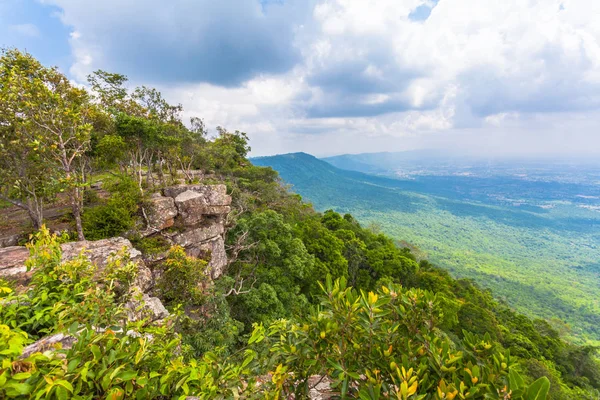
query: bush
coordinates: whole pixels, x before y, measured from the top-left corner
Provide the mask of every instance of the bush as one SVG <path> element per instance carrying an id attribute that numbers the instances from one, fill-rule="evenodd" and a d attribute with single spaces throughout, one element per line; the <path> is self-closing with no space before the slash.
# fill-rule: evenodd
<path id="1" fill-rule="evenodd" d="M 140 237 L 139 235 L 134 237 L 130 238 L 131 242 L 134 247 L 140 251 L 145 255 L 154 255 L 162 253 L 168 250 L 171 246 L 171 244 L 168 240 L 161 236 L 151 237 Z"/>
<path id="2" fill-rule="evenodd" d="M 129 177 L 120 177 L 116 180 L 108 183 L 106 188 L 111 194 L 110 198 L 106 201 L 106 204 L 84 210 L 83 219 L 84 234 L 88 240 L 97 240 L 120 235 L 134 227 L 138 205 L 142 199 L 138 188 L 135 182 Z"/>
<path id="3" fill-rule="evenodd" d="M 518 365 L 508 352 L 500 351 L 489 335 L 479 336 L 465 332 L 463 342 L 456 345 L 435 328 L 442 314 L 436 295 L 418 289 L 406 290 L 398 285 L 383 287 L 376 293 L 359 292 L 347 287 L 343 278 L 333 283 L 329 278 L 321 304 L 322 308 L 312 313 L 307 319 L 296 324 L 280 321 L 274 324 L 266 331 L 260 327 L 253 334 L 254 340 L 264 340 L 268 342 L 275 372 L 272 380 L 274 388 L 285 398 L 306 396 L 309 392 L 308 379 L 312 376 L 329 376 L 341 398 L 381 399 L 386 398 L 409 399 L 455 399 L 475 398 L 545 399 L 549 389 L 548 378 L 542 377 L 528 386 L 517 371 Z"/>

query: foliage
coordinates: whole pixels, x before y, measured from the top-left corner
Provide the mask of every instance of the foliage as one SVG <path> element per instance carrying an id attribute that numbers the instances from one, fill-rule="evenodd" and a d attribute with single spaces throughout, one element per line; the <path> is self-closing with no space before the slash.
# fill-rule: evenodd
<path id="1" fill-rule="evenodd" d="M 297 396 L 306 396 L 309 391 L 308 378 L 314 375 L 331 377 L 335 388 L 342 398 L 348 397 L 369 399 L 388 398 L 408 399 L 435 398 L 480 398 L 489 397 L 523 399 L 545 398 L 549 388 L 548 378 L 543 377 L 527 386 L 517 371 L 518 366 L 508 352 L 497 351 L 489 335 L 479 337 L 468 333 L 462 343 L 454 344 L 434 328 L 441 313 L 435 294 L 419 290 L 406 290 L 397 285 L 385 286 L 377 292 L 358 292 L 346 286 L 342 278 L 334 283 L 328 280 L 320 308 L 299 324 L 281 321 L 272 325 L 267 333 L 277 366 L 275 386 L 285 396 L 292 392 Z"/>
<path id="2" fill-rule="evenodd" d="M 135 182 L 130 178 L 126 176 L 121 176 L 111 182 L 106 182 L 105 186 L 110 193 L 110 197 L 104 204 L 94 206 L 85 210 L 83 217 L 83 226 L 86 237 L 91 240 L 96 240 L 121 235 L 133 227 L 135 222 L 138 205 L 141 200 L 141 195 Z"/>
<path id="3" fill-rule="evenodd" d="M 559 179 L 564 170 L 552 171 L 547 163 L 534 170 L 528 170 L 528 177 L 515 178 L 519 165 L 510 162 L 508 172 L 497 166 L 471 167 L 468 171 L 478 176 L 463 176 L 449 175 L 456 171 L 447 164 L 428 166 L 410 179 L 394 179 L 338 169 L 327 163 L 306 154 L 289 154 L 278 156 L 252 159 L 256 165 L 269 166 L 278 171 L 284 181 L 322 212 L 331 208 L 341 213 L 350 213 L 365 226 L 375 221 L 388 236 L 411 243 L 420 250 L 419 258 L 425 258 L 451 272 L 453 276 L 473 279 L 483 286 L 492 289 L 495 296 L 531 318 L 557 318 L 567 323 L 570 331 L 564 333 L 572 340 L 582 343 L 600 338 L 600 308 L 596 300 L 600 295 L 597 282 L 599 252 L 597 227 L 600 222 L 600 214 L 585 207 L 595 204 L 600 193 L 598 186 L 592 183 L 564 183 Z M 397 155 L 393 161 L 404 170 L 416 169 L 428 160 L 401 161 Z M 578 170 L 577 177 L 594 176 L 594 171 Z M 383 162 L 387 154 L 376 156 Z M 593 199 L 578 197 L 584 193 Z"/>
<path id="4" fill-rule="evenodd" d="M 123 321 L 121 313 L 122 304 L 128 297 L 117 296 L 116 288 L 125 289 L 135 275 L 131 263 L 118 256 L 108 265 L 102 285 L 93 280 L 94 268 L 85 257 L 81 257 L 71 262 L 61 262 L 60 248 L 56 237 L 42 229 L 31 248 L 32 255 L 27 264 L 33 271 L 33 282 L 29 291 L 18 295 L 2 284 L 0 311 L 0 397 L 63 398 L 160 398 L 194 393 L 203 398 L 230 397 L 241 387 L 240 378 L 255 354 L 247 351 L 244 355 L 245 364 L 221 362 L 214 353 L 206 353 L 200 360 L 185 361 L 181 338 L 174 330 L 174 320 L 157 327 L 141 321 L 136 323 Z M 74 346 L 69 349 L 61 349 L 60 345 L 52 346 L 45 351 L 21 357 L 24 347 L 40 336 L 58 333 L 73 337 Z"/>
<path id="5" fill-rule="evenodd" d="M 299 312 L 308 305 L 306 297 L 314 274 L 315 258 L 310 255 L 301 239 L 295 237 L 292 227 L 284 222 L 283 216 L 271 210 L 267 210 L 240 218 L 231 237 L 246 235 L 247 247 L 240 252 L 239 258 L 231 267 L 229 272 L 238 281 L 243 280 L 242 293 L 231 298 L 232 315 L 249 328 L 253 322 L 268 322 L 281 317 L 289 317 Z"/>
<path id="6" fill-rule="evenodd" d="M 22 53 L 13 49 L 4 49 L 0 54 L 0 100 L 3 106 L 0 110 L 0 198 L 27 211 L 35 229 L 39 229 L 43 221 L 43 215 L 44 203 L 50 200 L 60 189 L 51 164 L 45 162 L 47 150 L 36 136 L 36 128 L 32 126 L 24 115 L 24 109 L 28 102 L 31 88 L 24 85 L 28 82 L 42 82 L 47 71 L 31 55 Z"/>
<path id="7" fill-rule="evenodd" d="M 92 126 L 90 122 L 93 107 L 86 91 L 74 85 L 55 68 L 48 68 L 43 66 L 29 54 L 24 54 L 16 50 L 6 50 L 0 60 L 0 67 L 3 71 L 1 102 L 6 108 L 7 119 L 3 118 L 3 128 L 21 135 L 24 147 L 37 147 L 35 162 L 31 163 L 34 168 L 44 168 L 44 180 L 53 186 L 57 182 L 67 193 L 75 220 L 79 239 L 84 240 L 81 218 L 83 197 L 82 188 L 83 183 L 82 167 L 84 163 L 83 157 L 90 144 Z M 23 150 L 15 146 L 10 146 L 7 150 L 20 152 Z"/>

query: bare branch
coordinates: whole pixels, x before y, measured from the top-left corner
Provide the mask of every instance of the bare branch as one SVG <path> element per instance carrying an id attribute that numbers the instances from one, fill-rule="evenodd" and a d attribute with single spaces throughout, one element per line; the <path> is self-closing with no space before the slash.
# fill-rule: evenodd
<path id="1" fill-rule="evenodd" d="M 242 278 L 239 282 L 237 289 L 235 284 L 224 296 L 227 297 L 233 294 L 233 295 L 237 295 L 249 293 L 253 288 L 255 283 L 257 282 L 256 277 L 248 289 L 242 291 L 243 287 L 244 278 Z"/>

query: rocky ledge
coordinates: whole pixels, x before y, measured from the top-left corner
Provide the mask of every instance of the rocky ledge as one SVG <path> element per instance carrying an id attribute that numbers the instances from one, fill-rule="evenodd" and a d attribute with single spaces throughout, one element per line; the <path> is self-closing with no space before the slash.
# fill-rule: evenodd
<path id="1" fill-rule="evenodd" d="M 123 251 L 127 254 L 131 261 L 135 262 L 138 267 L 138 273 L 134 285 L 138 287 L 145 292 L 149 291 L 153 285 L 153 280 L 152 273 L 142 260 L 141 252 L 134 248 L 129 240 L 119 237 L 107 239 L 95 241 L 90 241 L 70 242 L 61 245 L 63 262 L 72 260 L 82 254 L 91 261 L 97 268 L 97 280 L 102 281 L 102 273 L 107 265 L 111 257 Z M 10 246 L 12 247 L 0 248 L 0 278 L 9 279 L 15 281 L 24 286 L 27 285 L 31 277 L 32 271 L 26 271 L 25 262 L 29 256 L 29 251 L 26 247 L 20 246 Z"/>
<path id="2" fill-rule="evenodd" d="M 214 279 L 219 277 L 227 264 L 224 239 L 225 229 L 224 221 L 231 208 L 231 196 L 227 195 L 226 185 L 179 185 L 165 188 L 162 193 L 157 193 L 152 196 L 144 212 L 147 220 L 147 226 L 142 232 L 143 237 L 162 237 L 166 242 L 184 247 L 188 255 L 205 259 L 209 261 L 207 273 Z M 154 257 L 152 261 L 160 260 L 160 256 Z"/>

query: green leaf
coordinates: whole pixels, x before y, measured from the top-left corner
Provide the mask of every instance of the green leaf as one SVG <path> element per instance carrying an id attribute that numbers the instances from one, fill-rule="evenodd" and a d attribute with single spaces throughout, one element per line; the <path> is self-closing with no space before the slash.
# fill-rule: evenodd
<path id="1" fill-rule="evenodd" d="M 527 391 L 526 400 L 545 400 L 550 388 L 550 383 L 547 377 L 541 377 L 530 385 Z"/>
<path id="2" fill-rule="evenodd" d="M 94 356 L 95 361 L 96 360 L 100 360 L 102 356 L 101 353 L 99 346 L 94 344 L 94 345 L 91 346 L 91 350 Z"/>
<path id="3" fill-rule="evenodd" d="M 512 391 L 517 390 L 525 386 L 524 380 L 523 379 L 518 372 L 517 373 L 514 369 L 510 369 L 509 374 L 509 386 Z"/>
<path id="4" fill-rule="evenodd" d="M 80 358 L 76 358 L 69 361 L 67 368 L 67 372 L 73 372 L 80 362 Z"/>
<path id="5" fill-rule="evenodd" d="M 9 387 L 15 390 L 18 394 L 23 395 L 27 394 L 33 389 L 30 385 L 23 383 L 10 382 L 10 383 L 5 386 Z"/>
<path id="6" fill-rule="evenodd" d="M 18 373 L 12 376 L 12 379 L 17 380 L 23 380 L 28 379 L 31 375 L 31 373 L 29 372 L 21 372 L 23 373 Z"/>
<path id="7" fill-rule="evenodd" d="M 137 375 L 137 371 L 131 370 L 121 372 L 117 377 L 123 381 L 129 381 L 136 377 Z"/>
<path id="8" fill-rule="evenodd" d="M 60 385 L 58 386 L 63 387 L 66 389 L 71 393 L 73 392 L 73 389 L 72 384 L 65 380 L 57 380 L 53 383 L 56 385 Z"/>
<path id="9" fill-rule="evenodd" d="M 75 335 L 77 332 L 79 327 L 79 323 L 76 321 L 70 325 L 70 326 L 68 330 L 71 335 Z"/>
<path id="10" fill-rule="evenodd" d="M 67 400 L 68 398 L 68 393 L 66 389 L 65 388 L 61 386 L 57 386 L 56 389 L 56 395 L 59 400 Z"/>

